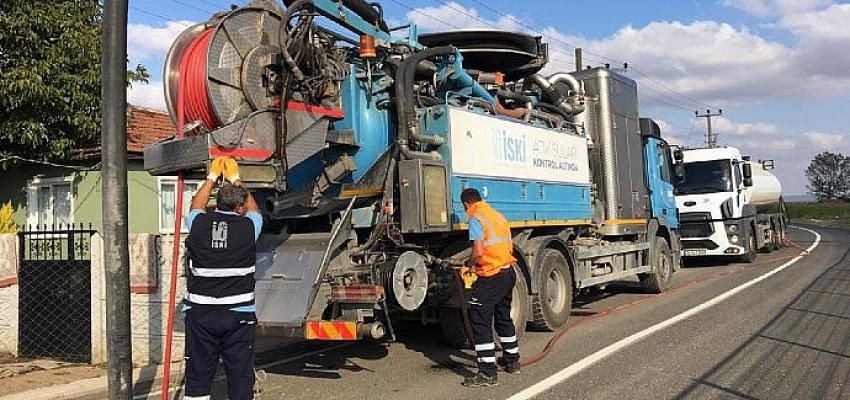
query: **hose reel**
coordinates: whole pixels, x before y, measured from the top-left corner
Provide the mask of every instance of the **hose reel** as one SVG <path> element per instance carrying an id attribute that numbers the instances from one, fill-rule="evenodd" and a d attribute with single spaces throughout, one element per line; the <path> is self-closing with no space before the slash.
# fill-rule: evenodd
<path id="1" fill-rule="evenodd" d="M 168 110 L 175 124 L 178 111 L 177 85 L 183 84 L 184 94 L 183 105 L 187 123 L 199 119 L 209 131 L 245 118 L 255 111 L 268 109 L 278 105 L 279 97 L 277 82 L 283 73 L 281 66 L 278 33 L 282 20 L 276 10 L 257 7 L 248 7 L 238 9 L 217 20 L 193 26 L 180 34 L 169 51 L 165 64 L 164 83 Z"/>

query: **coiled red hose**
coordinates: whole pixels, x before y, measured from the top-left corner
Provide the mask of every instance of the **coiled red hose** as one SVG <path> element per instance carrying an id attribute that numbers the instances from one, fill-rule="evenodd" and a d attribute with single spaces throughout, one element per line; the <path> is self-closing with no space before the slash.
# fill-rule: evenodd
<path id="1" fill-rule="evenodd" d="M 190 43 L 182 57 L 179 68 L 179 85 L 183 95 L 182 101 L 178 98 L 178 102 L 182 102 L 184 107 L 184 120 L 188 122 L 200 120 L 207 129 L 212 130 L 220 126 L 219 121 L 214 112 L 210 103 L 206 84 L 207 76 L 206 72 L 207 56 L 207 51 L 214 32 L 216 28 L 208 28 L 199 35 Z"/>

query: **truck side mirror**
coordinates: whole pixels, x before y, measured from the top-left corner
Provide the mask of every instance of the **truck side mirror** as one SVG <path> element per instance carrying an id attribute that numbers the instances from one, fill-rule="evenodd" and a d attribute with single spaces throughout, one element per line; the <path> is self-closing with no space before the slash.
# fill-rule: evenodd
<path id="1" fill-rule="evenodd" d="M 673 151 L 673 155 L 674 159 L 677 163 L 681 163 L 683 159 L 683 152 L 681 148 L 675 148 Z"/>
<path id="2" fill-rule="evenodd" d="M 685 168 L 683 163 L 680 162 L 675 164 L 674 169 L 674 174 L 676 182 L 677 183 L 681 183 L 685 181 Z"/>
<path id="3" fill-rule="evenodd" d="M 750 163 L 744 163 L 742 166 L 742 170 L 743 176 L 745 180 L 750 179 L 751 181 L 752 175 L 752 167 Z"/>
<path id="4" fill-rule="evenodd" d="M 762 163 L 763 169 L 766 170 L 773 170 L 774 168 L 774 160 L 763 160 Z"/>
<path id="5" fill-rule="evenodd" d="M 749 187 L 753 186 L 752 171 L 752 166 L 749 162 L 742 164 L 743 183 L 745 187 Z"/>

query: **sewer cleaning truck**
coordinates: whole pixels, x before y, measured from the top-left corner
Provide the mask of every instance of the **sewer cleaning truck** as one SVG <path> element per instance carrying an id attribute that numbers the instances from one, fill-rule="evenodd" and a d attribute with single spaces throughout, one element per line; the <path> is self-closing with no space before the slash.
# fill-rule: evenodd
<path id="1" fill-rule="evenodd" d="M 783 246 L 788 222 L 782 197 L 781 183 L 770 171 L 775 166 L 772 160 L 754 162 L 747 156 L 742 156 L 739 149 L 731 147 L 691 149 L 682 151 L 685 173 L 685 179 L 677 184 L 676 197 L 679 213 L 683 257 L 720 256 L 748 263 L 754 263 L 759 251 L 770 252 Z"/>
<path id="2" fill-rule="evenodd" d="M 147 147 L 144 154 L 145 168 L 152 174 L 203 178 L 203 171 L 216 156 L 233 156 L 239 163 L 242 180 L 260 204 L 266 223 L 257 245 L 256 274 L 257 315 L 264 332 L 318 339 L 395 339 L 394 323 L 404 320 L 440 325 L 450 343 L 461 345 L 465 341 L 462 318 L 464 289 L 455 267 L 470 254 L 466 217 L 459 195 L 464 188 L 477 188 L 485 200 L 509 219 L 518 274 L 512 314 L 520 335 L 527 327 L 553 331 L 566 325 L 576 292 L 635 276 L 645 290 L 656 294 L 667 289 L 681 258 L 673 183 L 682 176 L 674 166 L 675 158 L 654 120 L 638 117 L 637 82 L 608 67 L 541 74 L 548 61 L 548 47 L 540 38 L 521 33 L 479 30 L 418 34 L 416 26 L 387 27 L 380 6 L 360 0 L 297 0 L 280 4 L 263 0 L 214 15 L 209 21 L 190 27 L 178 36 L 166 58 L 164 85 L 168 109 L 180 132 L 173 138 Z"/>

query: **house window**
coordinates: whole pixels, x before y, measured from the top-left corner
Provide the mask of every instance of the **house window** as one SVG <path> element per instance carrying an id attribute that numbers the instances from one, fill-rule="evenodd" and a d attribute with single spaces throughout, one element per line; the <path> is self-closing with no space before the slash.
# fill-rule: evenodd
<path id="1" fill-rule="evenodd" d="M 177 199 L 176 197 L 177 179 L 173 177 L 164 177 L 159 179 L 159 229 L 161 233 L 173 233 L 175 220 Z M 181 232 L 188 232 L 186 216 L 188 214 L 192 196 L 197 192 L 203 181 L 188 180 L 184 180 Z"/>
<path id="2" fill-rule="evenodd" d="M 73 208 L 72 201 L 72 179 L 70 176 L 57 178 L 36 178 L 30 181 L 27 188 L 27 225 L 34 226 L 60 229 L 71 225 Z"/>

